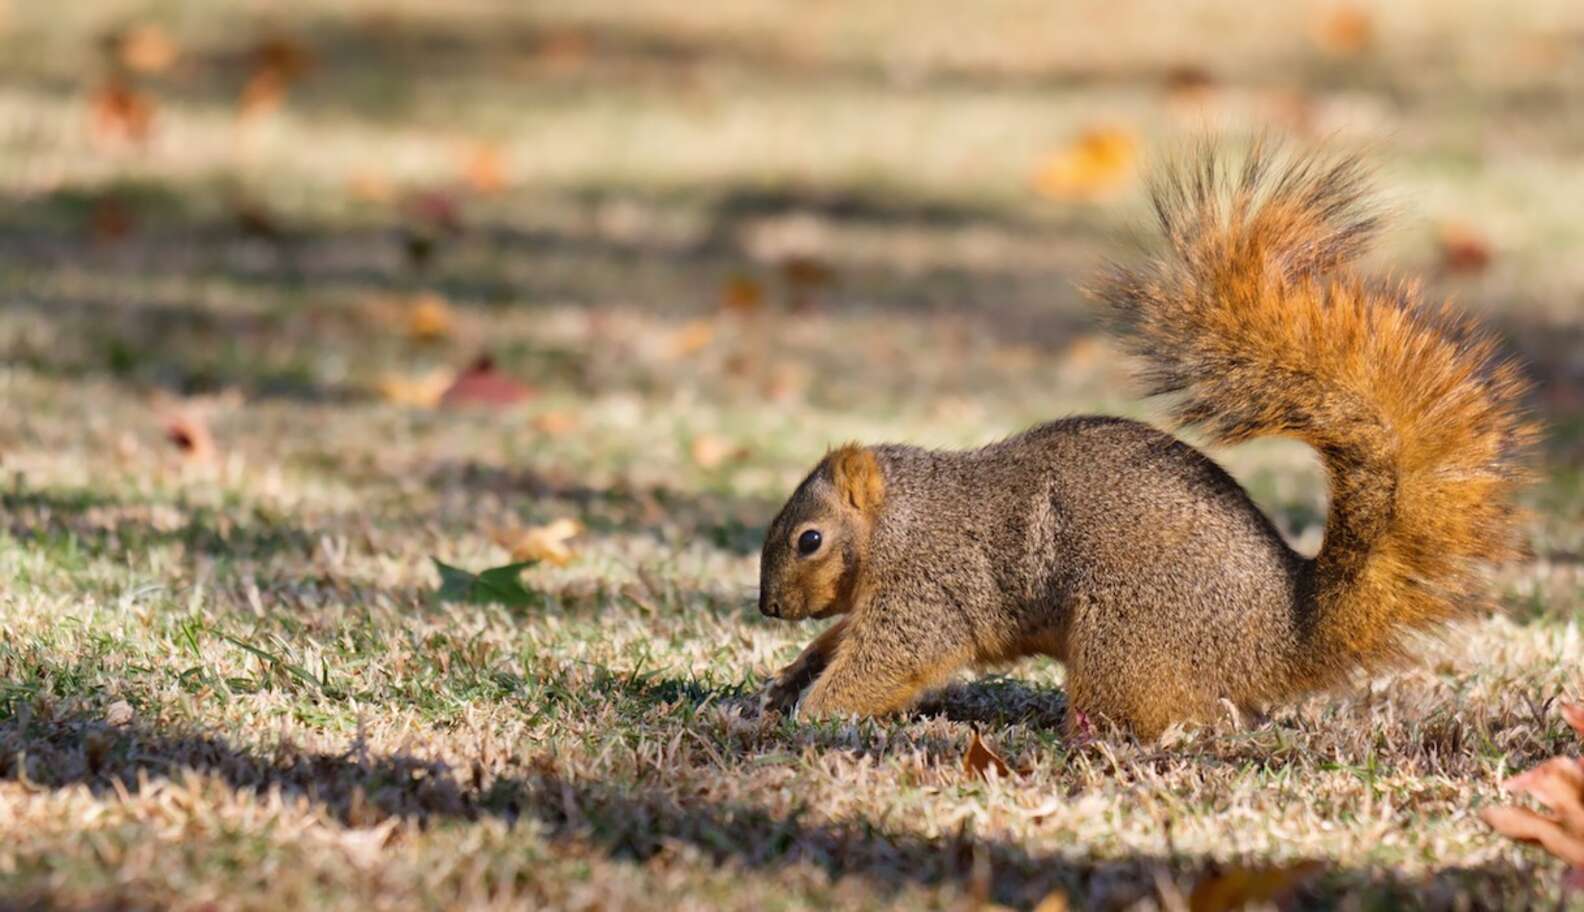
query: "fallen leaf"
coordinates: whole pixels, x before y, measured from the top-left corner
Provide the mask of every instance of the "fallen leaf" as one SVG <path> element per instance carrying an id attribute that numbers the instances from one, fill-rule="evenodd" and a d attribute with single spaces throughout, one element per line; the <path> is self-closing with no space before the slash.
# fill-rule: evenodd
<path id="1" fill-rule="evenodd" d="M 361 170 L 353 173 L 347 180 L 347 189 L 350 195 L 359 200 L 371 203 L 382 203 L 390 201 L 394 195 L 390 180 L 383 172 L 376 170 Z"/>
<path id="2" fill-rule="evenodd" d="M 562 518 L 545 525 L 505 531 L 496 534 L 495 541 L 509 551 L 514 561 L 525 562 L 543 561 L 558 566 L 566 566 L 576 554 L 567 542 L 583 532 L 583 527 L 574 519 Z"/>
<path id="3" fill-rule="evenodd" d="M 1323 11 L 1314 22 L 1311 31 L 1311 38 L 1322 51 L 1341 56 L 1351 56 L 1363 52 L 1372 44 L 1374 35 L 1373 21 L 1367 11 L 1349 4 L 1340 4 Z"/>
<path id="4" fill-rule="evenodd" d="M 1034 908 L 1033 912 L 1068 912 L 1071 906 L 1066 893 L 1060 890 L 1054 890 L 1047 894 Z"/>
<path id="5" fill-rule="evenodd" d="M 532 426 L 537 431 L 548 436 L 555 437 L 561 436 L 575 429 L 578 425 L 578 420 L 574 415 L 560 411 L 549 411 L 535 417 L 532 422 Z"/>
<path id="6" fill-rule="evenodd" d="M 284 101 L 288 81 L 277 71 L 270 69 L 262 69 L 254 72 L 245 83 L 238 99 L 238 109 L 240 117 L 245 120 L 254 120 L 278 110 Z"/>
<path id="7" fill-rule="evenodd" d="M 189 462 L 207 462 L 213 460 L 217 452 L 215 441 L 205 421 L 195 410 L 183 409 L 167 413 L 161 421 L 166 439 L 179 450 Z"/>
<path id="8" fill-rule="evenodd" d="M 683 325 L 671 336 L 670 349 L 673 357 L 686 357 L 696 354 L 709 346 L 714 338 L 716 330 L 711 323 L 701 320 L 695 320 Z"/>
<path id="9" fill-rule="evenodd" d="M 726 312 L 742 315 L 752 314 L 761 308 L 764 300 L 763 289 L 759 282 L 747 275 L 737 274 L 728 278 L 721 288 L 720 303 L 721 309 Z"/>
<path id="10" fill-rule="evenodd" d="M 119 196 L 107 196 L 94 203 L 90 218 L 90 232 L 95 242 L 108 243 L 123 240 L 132 233 L 134 226 L 133 216 L 128 206 Z"/>
<path id="11" fill-rule="evenodd" d="M 1061 200 L 1077 200 L 1092 199 L 1114 192 L 1130 177 L 1137 152 L 1137 140 L 1131 132 L 1117 128 L 1095 128 L 1086 131 L 1070 144 L 1048 155 L 1037 171 L 1034 180 L 1035 191 L 1049 198 Z"/>
<path id="12" fill-rule="evenodd" d="M 973 731 L 971 741 L 963 761 L 964 771 L 981 779 L 988 780 L 992 774 L 1001 779 L 1010 779 L 1013 771 L 1004 760 L 985 744 L 976 727 Z"/>
<path id="13" fill-rule="evenodd" d="M 379 381 L 377 389 L 382 398 L 395 404 L 421 408 L 432 408 L 438 406 L 441 398 L 453 383 L 454 377 L 447 370 L 435 369 L 410 378 L 390 373 Z"/>
<path id="14" fill-rule="evenodd" d="M 746 449 L 734 445 L 724 438 L 709 434 L 702 434 L 693 438 L 689 447 L 689 452 L 693 461 L 701 468 L 710 469 L 719 467 L 731 459 L 741 458 L 747 455 Z"/>
<path id="15" fill-rule="evenodd" d="M 1289 864 L 1247 867 L 1237 865 L 1217 866 L 1199 878 L 1188 899 L 1189 912 L 1228 912 L 1256 904 L 1276 903 L 1322 870 L 1324 865 L 1317 861 L 1302 861 Z"/>
<path id="16" fill-rule="evenodd" d="M 439 406 L 446 408 L 475 405 L 484 406 L 508 406 L 532 397 L 536 393 L 532 389 L 498 370 L 491 355 L 482 355 L 460 373 L 439 398 Z"/>
<path id="17" fill-rule="evenodd" d="M 114 62 L 131 71 L 145 73 L 158 73 L 167 70 L 174 62 L 178 54 L 177 45 L 169 37 L 162 27 L 156 24 L 146 23 L 128 27 L 109 36 L 106 41 L 107 48 Z"/>
<path id="18" fill-rule="evenodd" d="M 834 282 L 834 273 L 832 269 L 815 257 L 806 255 L 795 255 L 782 262 L 782 274 L 790 290 L 790 309 L 794 312 L 806 312 L 813 309 L 817 292 Z"/>
<path id="19" fill-rule="evenodd" d="M 107 139 L 123 139 L 135 142 L 145 140 L 152 132 L 156 111 L 154 103 L 150 98 L 119 78 L 113 78 L 93 93 L 91 104 L 96 132 Z"/>
<path id="20" fill-rule="evenodd" d="M 282 37 L 273 37 L 262 42 L 254 48 L 250 55 L 252 69 L 239 98 L 239 113 L 245 119 L 253 119 L 276 110 L 281 106 L 290 85 L 300 79 L 312 68 L 314 61 L 312 55 L 293 39 Z"/>
<path id="21" fill-rule="evenodd" d="M 406 323 L 408 335 L 416 340 L 427 342 L 444 338 L 452 333 L 455 323 L 454 313 L 445 298 L 437 293 L 431 291 L 418 294 L 407 304 Z"/>
<path id="22" fill-rule="evenodd" d="M 1477 274 L 1487 269 L 1493 257 L 1490 244 L 1486 237 L 1470 224 L 1453 222 L 1443 225 L 1439 233 L 1438 242 L 1442 267 L 1448 272 L 1464 274 Z"/>
<path id="23" fill-rule="evenodd" d="M 532 565 L 532 562 L 520 562 L 484 570 L 476 574 L 447 564 L 435 558 L 431 558 L 442 581 L 436 596 L 443 602 L 460 602 L 470 604 L 486 604 L 497 603 L 512 607 L 527 607 L 539 603 L 541 597 L 523 587 L 520 578 L 522 570 Z"/>
<path id="24" fill-rule="evenodd" d="M 462 171 L 465 183 L 474 190 L 481 193 L 495 193 L 505 189 L 507 182 L 504 160 L 499 148 L 489 144 L 479 143 L 467 146 L 462 153 Z"/>
<path id="25" fill-rule="evenodd" d="M 112 726 L 122 727 L 131 723 L 135 716 L 135 711 L 131 704 L 124 700 L 118 700 L 106 708 L 106 723 Z"/>
<path id="26" fill-rule="evenodd" d="M 1216 88 L 1217 82 L 1213 74 L 1203 66 L 1192 64 L 1180 64 L 1166 69 L 1163 78 L 1164 86 L 1170 95 L 1180 98 L 1197 98 L 1208 94 Z"/>

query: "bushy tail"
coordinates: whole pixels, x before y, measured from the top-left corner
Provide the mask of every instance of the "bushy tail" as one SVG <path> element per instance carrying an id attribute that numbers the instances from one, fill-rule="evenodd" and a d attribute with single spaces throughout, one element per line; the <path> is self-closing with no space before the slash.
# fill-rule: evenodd
<path id="1" fill-rule="evenodd" d="M 1519 407 L 1526 386 L 1514 364 L 1499 357 L 1492 341 L 1446 307 L 1426 307 L 1413 285 L 1388 285 L 1359 278 L 1347 266 L 1374 236 L 1379 221 L 1364 199 L 1365 173 L 1356 159 L 1282 154 L 1260 144 L 1234 169 L 1212 148 L 1165 172 L 1153 185 L 1153 202 L 1168 250 L 1141 268 L 1113 267 L 1100 290 L 1121 340 L 1142 359 L 1151 393 L 1176 393 L 1175 417 L 1225 445 L 1267 435 L 1300 439 L 1319 451 L 1329 477 L 1331 504 L 1322 548 L 1303 581 L 1292 689 L 1321 686 L 1354 669 L 1379 666 L 1402 656 L 1408 631 L 1432 629 L 1469 611 L 1483 594 L 1482 565 L 1513 557 L 1522 550 L 1513 495 L 1526 476 L 1525 457 L 1537 434 Z"/>

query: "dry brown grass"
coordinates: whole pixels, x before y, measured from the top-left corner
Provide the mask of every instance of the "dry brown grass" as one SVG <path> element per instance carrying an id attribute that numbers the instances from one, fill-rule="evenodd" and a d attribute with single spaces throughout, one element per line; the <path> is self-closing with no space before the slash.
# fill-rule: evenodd
<path id="1" fill-rule="evenodd" d="M 1555 898 L 1555 867 L 1490 835 L 1476 819 L 1502 777 L 1570 745 L 1551 700 L 1578 691 L 1584 493 L 1579 472 L 1578 245 L 1579 14 L 1570 4 L 1395 4 L 1374 14 L 1374 49 L 1341 59 L 1311 44 L 1308 8 L 1103 3 L 1058 10 L 1011 1 L 966 20 L 960 4 L 783 7 L 765 3 L 550 7 L 415 2 L 326 5 L 8 4 L 0 32 L 0 390 L 0 907 L 558 907 L 746 908 L 1030 906 L 1057 890 L 1082 907 L 1172 906 L 1210 866 L 1320 859 L 1326 867 L 1299 895 L 1308 905 L 1520 905 Z M 802 727 L 752 713 L 752 691 L 817 628 L 769 623 L 751 610 L 759 530 L 802 471 L 831 441 L 892 439 L 963 446 L 1078 410 L 1143 415 L 1074 287 L 1138 217 L 1136 192 L 1070 205 L 1035 198 L 1030 182 L 1047 153 L 1097 123 L 1134 131 L 1146 149 L 1177 143 L 1206 118 L 1169 88 L 1185 64 L 1208 69 L 1214 119 L 1236 127 L 1271 122 L 1372 146 L 1402 213 L 1387 255 L 1495 322 L 1534 364 L 1551 433 L 1546 482 L 1533 493 L 1535 559 L 1503 573 L 1501 613 L 1459 630 L 1418 668 L 1256 720 L 1171 735 L 1164 744 L 1063 742 L 1060 669 L 1035 663 L 955 685 L 906 719 Z M 88 106 L 102 30 L 130 20 L 161 22 L 184 53 L 146 84 L 159 110 L 146 147 L 96 139 Z M 519 608 L 438 603 L 432 557 L 475 570 L 507 561 L 496 532 L 566 516 L 586 526 L 574 562 L 525 574 L 535 602 Z M 1294 447 L 1260 445 L 1217 454 L 1298 541 L 1313 547 L 1324 509 L 1314 459 Z M 384 401 L 387 380 L 445 376 L 484 349 L 541 395 L 511 410 L 437 411 Z M 406 260 L 407 193 L 451 186 L 481 141 L 498 148 L 506 189 L 461 201 L 463 228 L 419 268 Z M 271 31 L 295 35 L 318 59 L 276 112 L 237 126 L 249 44 Z M 1472 222 L 1495 251 L 1483 274 L 1437 272 L 1437 225 Z M 444 295 L 455 322 L 431 342 L 412 339 L 402 302 L 420 290 Z M 974 727 L 1021 774 L 985 783 L 961 766 Z M 213 458 L 193 459 L 166 441 L 163 420 L 191 413 L 213 434 Z M 718 315 L 723 288 L 747 275 L 766 300 L 751 314 Z M 797 256 L 831 273 L 796 294 L 785 263 Z"/>

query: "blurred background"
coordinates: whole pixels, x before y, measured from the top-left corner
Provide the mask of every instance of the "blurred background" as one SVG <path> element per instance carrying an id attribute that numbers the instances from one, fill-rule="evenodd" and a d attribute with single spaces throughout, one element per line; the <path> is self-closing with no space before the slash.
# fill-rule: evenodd
<path id="1" fill-rule="evenodd" d="M 1559 468 L 1579 458 L 1584 310 L 1584 6 L 1564 0 L 1361 3 L 987 2 L 517 2 L 408 0 L 0 3 L 0 345 L 17 411 L 5 421 L 14 438 L 27 415 L 86 417 L 94 435 L 30 427 L 8 458 L 37 473 L 59 447 L 118 459 L 135 476 L 143 449 L 216 447 L 210 423 L 229 424 L 232 447 L 257 445 L 309 474 L 345 456 L 319 451 L 337 438 L 375 440 L 425 427 L 390 414 L 533 403 L 501 457 L 529 461 L 545 447 L 583 447 L 579 477 L 660 487 L 682 477 L 771 497 L 826 440 L 899 436 L 928 443 L 970 443 L 1067 410 L 1138 410 L 1079 289 L 1105 255 L 1127 254 L 1142 236 L 1141 168 L 1208 131 L 1267 131 L 1366 153 L 1397 216 L 1375 263 L 1485 316 L 1532 365 Z M 114 414 L 154 403 L 163 431 Z M 443 471 L 440 452 L 394 473 Z"/>

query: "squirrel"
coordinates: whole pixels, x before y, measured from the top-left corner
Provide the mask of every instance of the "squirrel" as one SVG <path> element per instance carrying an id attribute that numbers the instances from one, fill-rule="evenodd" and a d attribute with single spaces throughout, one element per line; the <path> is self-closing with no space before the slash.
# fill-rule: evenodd
<path id="1" fill-rule="evenodd" d="M 1260 437 L 1293 437 L 1319 452 L 1330 489 L 1323 544 L 1313 559 L 1294 551 L 1236 481 L 1205 454 L 1164 431 L 1127 418 L 1088 416 L 1053 421 L 973 451 L 937 451 L 902 445 L 840 446 L 824 456 L 769 525 L 762 550 L 759 609 L 784 620 L 842 616 L 766 686 L 762 704 L 806 718 L 894 713 L 962 668 L 1047 654 L 1065 666 L 1069 734 L 1099 719 L 1152 741 L 1173 723 L 1209 722 L 1227 706 L 1252 714 L 1408 659 L 1412 633 L 1434 633 L 1477 610 L 1486 598 L 1485 567 L 1524 554 L 1515 495 L 1530 476 L 1527 456 L 1539 433 L 1521 405 L 1528 383 L 1492 339 L 1446 307 L 1425 305 L 1415 284 L 1364 279 L 1350 267 L 1381 227 L 1367 194 L 1369 173 L 1356 156 L 1284 151 L 1261 141 L 1237 164 L 1212 144 L 1166 168 L 1149 185 L 1165 250 L 1134 266 L 1110 265 L 1092 291 L 1123 348 L 1141 362 L 1150 395 L 1173 394 L 1173 421 L 1225 446 Z"/>

